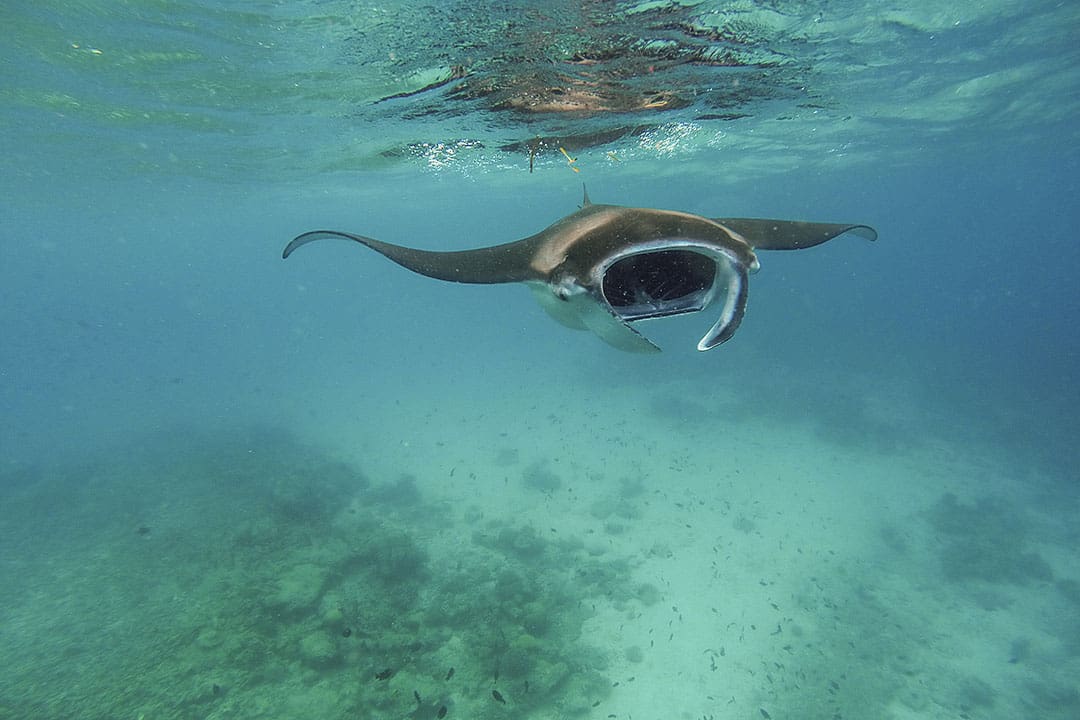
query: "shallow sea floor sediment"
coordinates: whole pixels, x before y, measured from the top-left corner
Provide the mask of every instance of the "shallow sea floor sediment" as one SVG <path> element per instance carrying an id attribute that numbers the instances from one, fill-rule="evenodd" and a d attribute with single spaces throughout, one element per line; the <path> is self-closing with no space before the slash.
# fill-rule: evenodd
<path id="1" fill-rule="evenodd" d="M 622 410 L 569 419 L 546 399 L 505 398 L 500 410 L 451 396 L 427 413 L 411 407 L 378 425 L 344 424 L 321 444 L 271 428 L 245 428 L 223 436 L 177 430 L 65 466 L 21 470 L 4 477 L 3 687 L 0 717 L 357 717 L 671 717 L 860 717 L 1007 717 L 1036 709 L 1041 717 L 1070 718 L 1080 704 L 1073 684 L 1080 641 L 1073 631 L 1080 608 L 1074 532 L 1058 521 L 1060 500 L 1012 477 L 981 448 L 910 434 L 902 445 L 775 417 L 741 404 L 731 386 L 694 399 L 676 382 L 605 404 Z M 905 423 L 900 407 L 882 423 Z"/>

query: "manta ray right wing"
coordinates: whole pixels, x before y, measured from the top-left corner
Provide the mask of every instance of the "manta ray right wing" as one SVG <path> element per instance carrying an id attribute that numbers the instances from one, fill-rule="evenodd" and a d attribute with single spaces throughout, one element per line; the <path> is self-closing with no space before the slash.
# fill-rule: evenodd
<path id="1" fill-rule="evenodd" d="M 714 218 L 716 222 L 738 233 L 755 249 L 770 250 L 795 250 L 816 246 L 849 232 L 864 239 L 872 241 L 877 239 L 877 231 L 866 225 L 804 222 L 758 218 Z"/>

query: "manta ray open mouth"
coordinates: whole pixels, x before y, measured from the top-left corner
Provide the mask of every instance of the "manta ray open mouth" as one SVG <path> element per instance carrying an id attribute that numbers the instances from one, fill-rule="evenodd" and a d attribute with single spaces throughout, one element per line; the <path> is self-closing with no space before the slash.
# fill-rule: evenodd
<path id="1" fill-rule="evenodd" d="M 662 317 L 701 310 L 711 302 L 717 275 L 717 261 L 698 252 L 676 249 L 634 254 L 620 259 L 610 265 L 603 274 L 602 294 L 618 316 L 628 321 Z"/>

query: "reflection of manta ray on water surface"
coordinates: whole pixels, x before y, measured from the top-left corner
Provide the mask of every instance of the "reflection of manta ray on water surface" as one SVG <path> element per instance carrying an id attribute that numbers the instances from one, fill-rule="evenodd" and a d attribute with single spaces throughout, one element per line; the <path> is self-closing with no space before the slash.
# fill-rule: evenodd
<path id="1" fill-rule="evenodd" d="M 652 352 L 660 349 L 630 326 L 629 322 L 701 311 L 717 300 L 722 304 L 720 317 L 698 343 L 697 350 L 708 350 L 730 339 L 743 319 L 748 293 L 748 275 L 760 267 L 754 250 L 789 250 L 813 247 L 848 232 L 873 241 L 878 234 L 869 226 L 748 218 L 709 218 L 681 212 L 592 204 L 586 194 L 581 209 L 534 235 L 514 242 L 471 250 L 443 252 L 414 249 L 340 231 L 319 230 L 299 235 L 286 246 L 283 257 L 311 241 L 331 237 L 355 240 L 418 274 L 446 281 L 481 284 L 521 282 L 529 285 L 542 305 L 552 316 L 569 327 L 592 330 L 608 343 L 623 350 Z"/>

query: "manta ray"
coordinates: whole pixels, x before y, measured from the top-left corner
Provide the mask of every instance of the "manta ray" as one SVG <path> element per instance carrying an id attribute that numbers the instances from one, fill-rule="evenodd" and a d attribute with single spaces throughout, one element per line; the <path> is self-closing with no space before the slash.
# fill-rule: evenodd
<path id="1" fill-rule="evenodd" d="M 445 281 L 476 284 L 526 283 L 547 312 L 567 327 L 590 330 L 615 348 L 638 352 L 657 352 L 661 349 L 632 326 L 633 322 L 698 312 L 718 302 L 721 314 L 697 344 L 698 351 L 707 351 L 729 340 L 739 327 L 746 309 L 749 275 L 760 269 L 756 250 L 794 250 L 812 247 L 847 233 L 873 241 L 878 235 L 869 225 L 748 218 L 710 218 L 683 212 L 591 203 L 586 190 L 581 208 L 536 234 L 508 243 L 462 251 L 435 251 L 416 249 L 338 230 L 318 230 L 300 234 L 285 246 L 282 257 L 287 258 L 299 247 L 323 238 L 342 238 L 362 244 L 415 273 Z"/>

